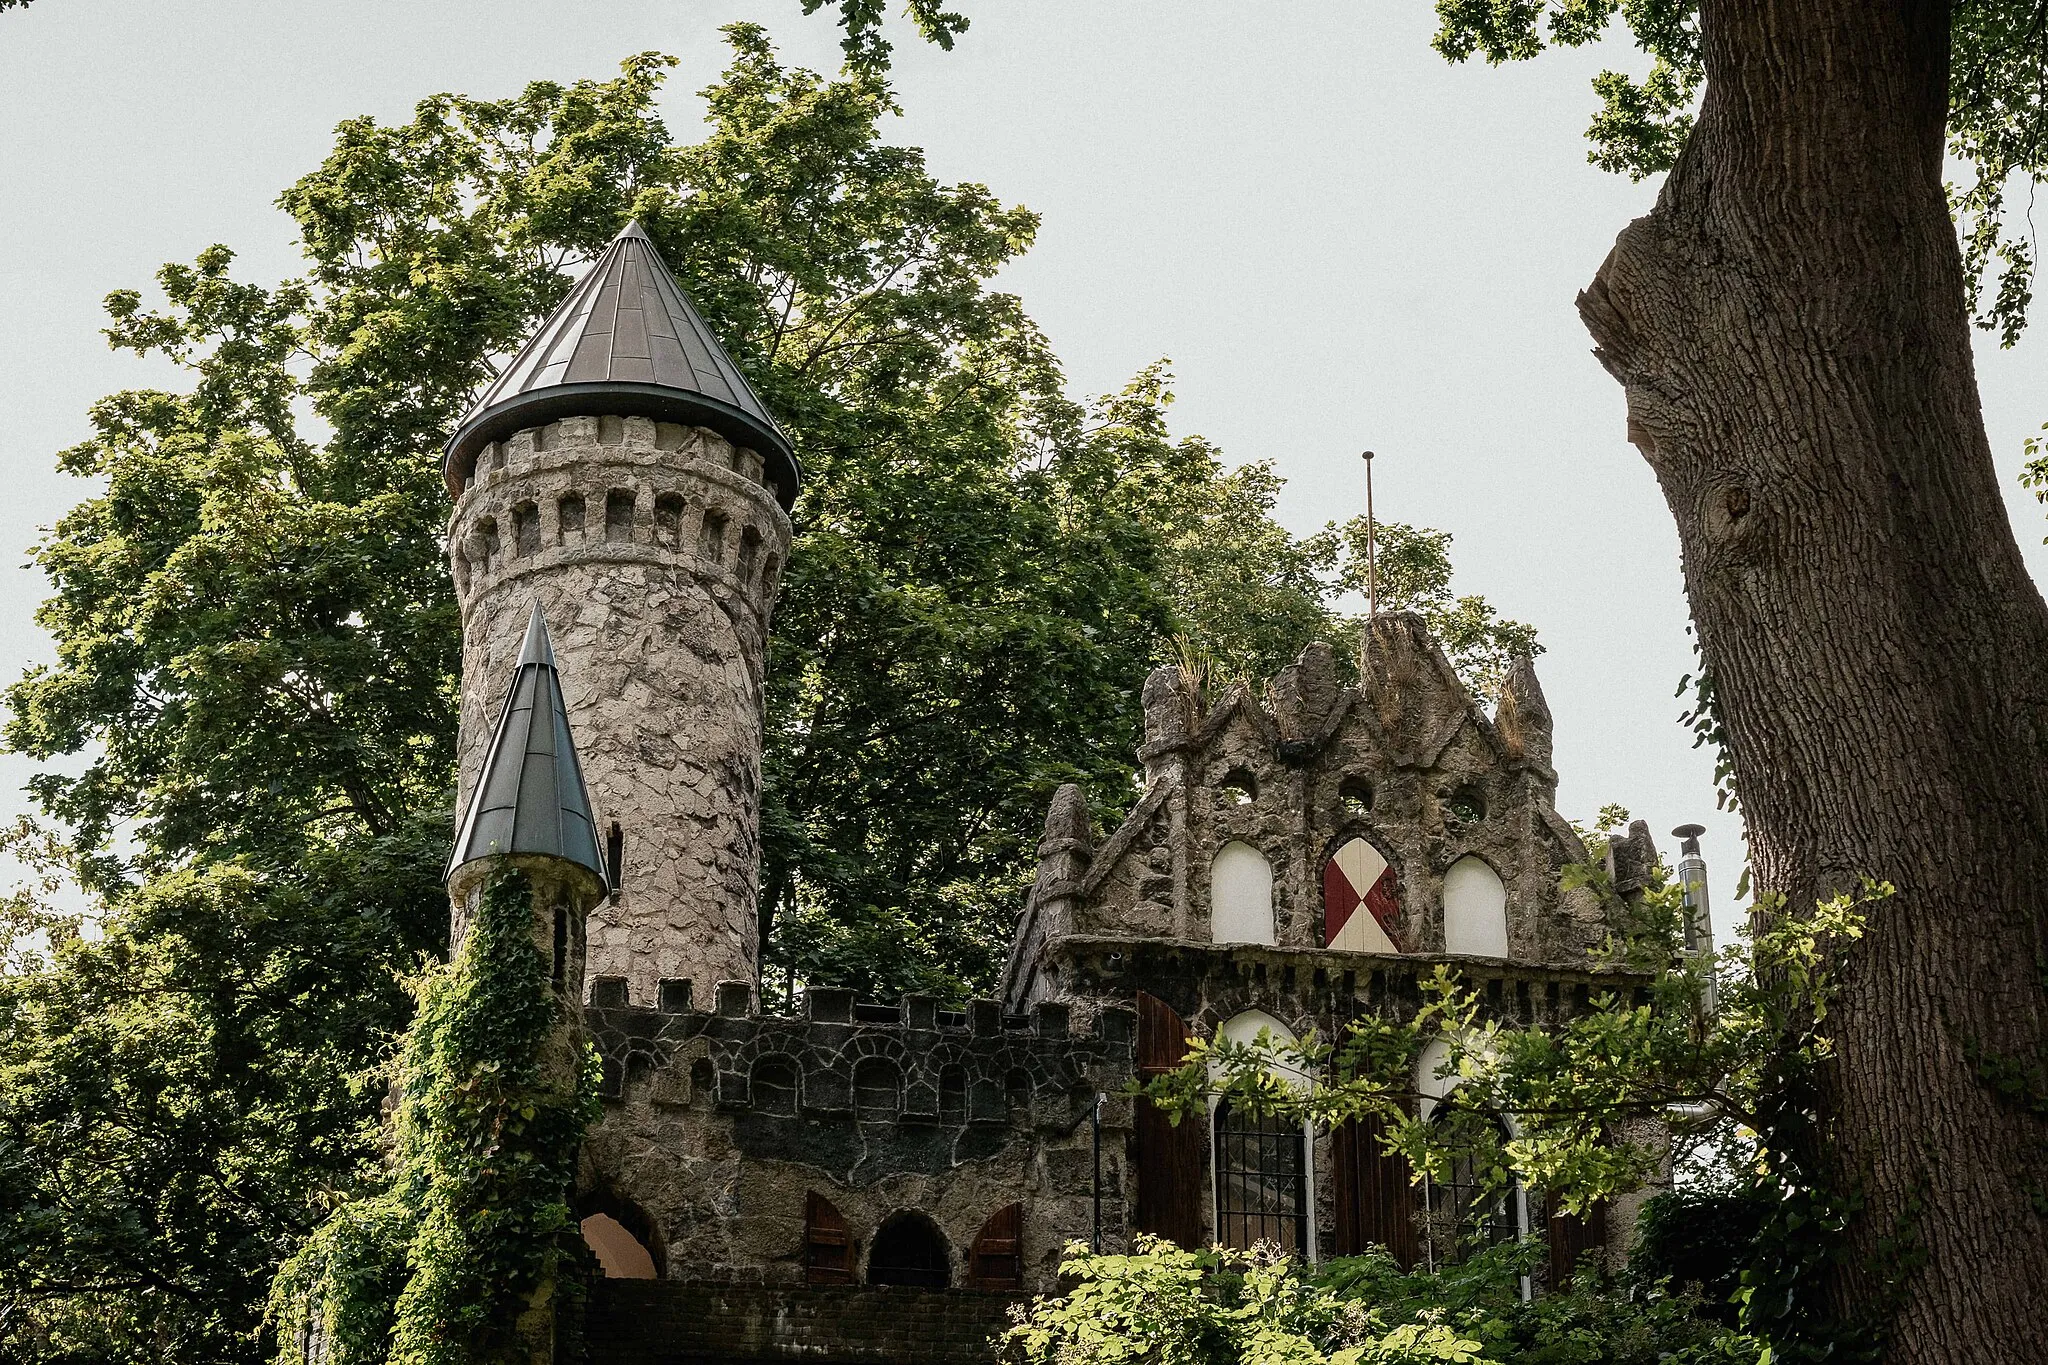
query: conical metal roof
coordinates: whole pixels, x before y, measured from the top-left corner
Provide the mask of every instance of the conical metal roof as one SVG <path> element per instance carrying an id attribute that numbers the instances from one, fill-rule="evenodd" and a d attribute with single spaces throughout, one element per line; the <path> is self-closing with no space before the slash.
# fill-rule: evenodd
<path id="1" fill-rule="evenodd" d="M 646 231 L 634 220 L 626 227 L 468 413 L 448 443 L 444 471 L 451 493 L 459 493 L 483 447 L 516 431 L 570 416 L 624 415 L 701 425 L 761 454 L 785 507 L 792 504 L 802 474 L 789 444 L 722 346 L 683 294 Z"/>
<path id="2" fill-rule="evenodd" d="M 470 861 L 511 853 L 553 856 L 583 866 L 607 882 L 597 840 L 595 822 L 563 703 L 551 643 L 539 603 L 535 603 L 513 681 L 458 832 L 448 869 L 449 874 Z"/>

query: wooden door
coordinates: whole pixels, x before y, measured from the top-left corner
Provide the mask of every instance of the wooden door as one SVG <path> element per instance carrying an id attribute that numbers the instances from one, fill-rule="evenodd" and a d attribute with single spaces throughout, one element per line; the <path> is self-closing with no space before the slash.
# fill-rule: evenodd
<path id="1" fill-rule="evenodd" d="M 810 1190 L 806 1195 L 804 1258 L 807 1283 L 815 1285 L 850 1284 L 854 1281 L 852 1240 L 844 1218 L 832 1203 Z"/>
<path id="2" fill-rule="evenodd" d="M 970 1286 L 977 1289 L 1014 1291 L 1022 1288 L 1022 1203 L 1013 1203 L 999 1210 L 985 1221 L 970 1248 L 969 1263 Z"/>
<path id="3" fill-rule="evenodd" d="M 1420 1258 L 1416 1220 L 1416 1187 L 1410 1182 L 1410 1164 L 1398 1153 L 1384 1151 L 1381 1140 L 1385 1124 L 1375 1115 L 1339 1124 L 1331 1142 L 1335 1215 L 1334 1253 L 1338 1255 L 1359 1255 L 1372 1245 L 1384 1246 L 1403 1268 L 1412 1268 Z"/>
<path id="4" fill-rule="evenodd" d="M 1208 1241 L 1202 1194 L 1207 1172 L 1207 1123 L 1200 1115 L 1184 1115 L 1177 1125 L 1147 1099 L 1138 1100 L 1135 1127 L 1138 1187 L 1134 1229 L 1160 1236 L 1189 1249 L 1198 1249 Z M 1176 1070 L 1184 1059 L 1190 1032 L 1178 1014 L 1160 998 L 1138 993 L 1137 1070 L 1141 1082 Z"/>

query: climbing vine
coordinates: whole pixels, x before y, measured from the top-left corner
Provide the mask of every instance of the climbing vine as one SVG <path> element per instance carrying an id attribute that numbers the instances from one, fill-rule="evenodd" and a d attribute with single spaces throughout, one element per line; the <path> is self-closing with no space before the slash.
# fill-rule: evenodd
<path id="1" fill-rule="evenodd" d="M 401 1053 L 391 1163 L 383 1189 L 339 1209 L 283 1268 L 273 1288 L 271 1311 L 282 1363 L 299 1361 L 312 1337 L 324 1342 L 326 1365 L 494 1365 L 528 1358 L 530 1341 L 552 1332 L 554 1286 L 567 1257 L 578 1255 L 567 1197 L 582 1136 L 599 1111 L 597 1059 L 551 986 L 549 963 L 532 934 L 533 888 L 525 873 L 502 866 L 492 873 L 455 961 L 425 974 L 418 987 L 419 1012 Z"/>

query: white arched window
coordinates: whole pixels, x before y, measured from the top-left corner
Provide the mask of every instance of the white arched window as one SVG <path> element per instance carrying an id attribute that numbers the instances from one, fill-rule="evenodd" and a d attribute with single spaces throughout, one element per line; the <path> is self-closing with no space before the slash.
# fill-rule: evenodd
<path id="1" fill-rule="evenodd" d="M 1276 935 L 1272 893 L 1272 870 L 1263 855 L 1245 843 L 1233 841 L 1224 845 L 1212 861 L 1210 890 L 1212 942 L 1275 945 Z"/>
<path id="2" fill-rule="evenodd" d="M 1445 952 L 1494 957 L 1508 957 L 1506 890 L 1498 874 L 1480 858 L 1467 855 L 1452 865 L 1446 874 L 1444 884 Z"/>
<path id="3" fill-rule="evenodd" d="M 1313 1188 L 1309 1137 L 1306 1122 L 1276 1116 L 1234 1112 L 1228 1101 L 1218 1101 L 1211 1110 L 1212 1156 L 1217 1242 L 1246 1251 L 1260 1242 L 1271 1242 L 1304 1259 L 1313 1259 L 1314 1243 L 1310 1193 Z M 1252 1044 L 1263 1031 L 1273 1043 L 1290 1044 L 1298 1040 L 1278 1019 L 1254 1009 L 1240 1014 L 1223 1024 L 1219 1035 L 1239 1044 Z M 1280 1070 L 1280 1078 L 1295 1089 L 1305 1089 L 1311 1082 L 1297 1071 Z"/>

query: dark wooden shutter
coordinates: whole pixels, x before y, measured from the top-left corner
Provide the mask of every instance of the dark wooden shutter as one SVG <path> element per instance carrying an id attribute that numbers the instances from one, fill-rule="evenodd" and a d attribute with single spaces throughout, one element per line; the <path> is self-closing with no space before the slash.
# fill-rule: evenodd
<path id="1" fill-rule="evenodd" d="M 1206 1244 L 1202 1194 L 1206 1165 L 1206 1121 L 1194 1114 L 1183 1115 L 1178 1125 L 1146 1099 L 1138 1100 L 1135 1128 L 1138 1184 L 1135 1230 L 1161 1236 L 1191 1250 Z M 1178 1014 L 1163 1001 L 1142 992 L 1138 995 L 1137 1068 L 1140 1082 L 1177 1070 L 1185 1056 L 1190 1033 Z"/>
<path id="2" fill-rule="evenodd" d="M 1547 1236 L 1549 1259 L 1549 1286 L 1557 1290 L 1568 1287 L 1577 1269 L 1581 1257 L 1589 1252 L 1601 1252 L 1595 1264 L 1604 1271 L 1604 1256 L 1607 1239 L 1605 1201 L 1595 1201 L 1583 1216 L 1556 1212 L 1548 1219 Z"/>
<path id="3" fill-rule="evenodd" d="M 807 1283 L 815 1285 L 848 1284 L 853 1282 L 853 1246 L 847 1224 L 835 1206 L 813 1191 L 806 1195 L 804 1261 Z"/>
<path id="4" fill-rule="evenodd" d="M 1384 1150 L 1381 1141 L 1385 1122 L 1374 1114 L 1338 1125 L 1331 1142 L 1335 1215 L 1335 1254 L 1356 1256 L 1375 1244 L 1386 1248 L 1403 1268 L 1412 1268 L 1420 1258 L 1416 1222 L 1416 1190 L 1410 1179 L 1410 1165 L 1401 1154 Z"/>
<path id="5" fill-rule="evenodd" d="M 1022 1257 L 1021 1253 L 1022 1203 L 1013 1203 L 993 1213 L 983 1225 L 970 1248 L 969 1261 L 970 1286 L 977 1289 L 1014 1291 L 1022 1288 Z"/>

